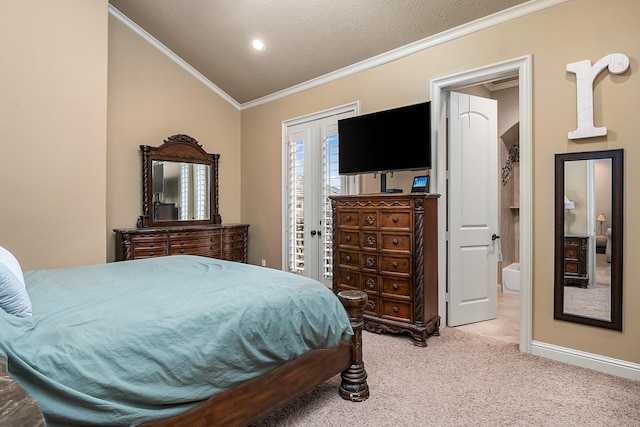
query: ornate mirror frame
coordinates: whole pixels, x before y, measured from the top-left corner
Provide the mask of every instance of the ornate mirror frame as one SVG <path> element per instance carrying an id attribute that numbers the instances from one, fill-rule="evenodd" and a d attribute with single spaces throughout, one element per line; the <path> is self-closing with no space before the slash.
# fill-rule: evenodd
<path id="1" fill-rule="evenodd" d="M 218 174 L 219 154 L 208 154 L 197 140 L 187 135 L 177 134 L 165 139 L 163 145 L 156 147 L 145 145 L 140 146 L 142 153 L 143 214 L 138 219 L 137 224 L 138 228 L 155 227 L 184 226 L 218 224 L 222 222 L 219 212 L 218 185 Z M 210 169 L 209 174 L 210 179 L 209 186 L 210 193 L 209 202 L 209 218 L 201 220 L 156 220 L 153 215 L 154 211 L 153 168 L 153 161 L 164 161 L 208 165 Z"/>
<path id="2" fill-rule="evenodd" d="M 554 300 L 554 319 L 562 320 L 621 331 L 622 327 L 622 283 L 623 245 L 623 149 L 598 151 L 556 154 L 555 159 L 555 277 Z M 571 313 L 565 311 L 565 224 L 565 166 L 567 162 L 585 160 L 596 160 L 599 159 L 611 159 L 611 216 L 610 220 L 611 228 L 611 281 L 610 320 L 606 319 Z"/>

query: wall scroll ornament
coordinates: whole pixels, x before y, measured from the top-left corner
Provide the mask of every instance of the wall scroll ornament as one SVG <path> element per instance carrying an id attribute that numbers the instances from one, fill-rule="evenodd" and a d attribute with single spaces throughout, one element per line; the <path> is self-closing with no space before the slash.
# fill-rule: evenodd
<path id="1" fill-rule="evenodd" d="M 628 69 L 630 61 L 626 55 L 619 53 L 614 53 L 605 56 L 598 61 L 592 66 L 590 60 L 585 60 L 567 64 L 566 68 L 568 72 L 576 74 L 577 94 L 577 128 L 573 131 L 568 132 L 568 139 L 576 139 L 603 136 L 607 134 L 607 127 L 595 127 L 593 121 L 593 83 L 595 78 L 604 68 L 608 68 L 609 72 L 615 74 L 622 74 Z"/>
<path id="2" fill-rule="evenodd" d="M 507 160 L 505 164 L 502 169 L 502 185 L 506 186 L 511 178 L 514 164 L 519 162 L 519 145 L 515 144 L 510 149 L 509 147 Z"/>

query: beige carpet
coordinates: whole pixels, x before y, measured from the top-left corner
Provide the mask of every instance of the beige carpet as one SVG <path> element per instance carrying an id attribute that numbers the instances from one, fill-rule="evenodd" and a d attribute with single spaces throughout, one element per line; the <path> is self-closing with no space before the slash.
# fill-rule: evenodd
<path id="1" fill-rule="evenodd" d="M 447 327 L 439 337 L 429 337 L 427 349 L 412 346 L 410 338 L 386 334 L 381 335 L 365 332 L 363 336 L 365 363 L 368 372 L 371 397 L 363 403 L 346 402 L 337 395 L 338 376 L 264 419 L 257 426 L 441 426 L 640 426 L 640 382 L 629 380 L 520 353 L 516 345 Z"/>

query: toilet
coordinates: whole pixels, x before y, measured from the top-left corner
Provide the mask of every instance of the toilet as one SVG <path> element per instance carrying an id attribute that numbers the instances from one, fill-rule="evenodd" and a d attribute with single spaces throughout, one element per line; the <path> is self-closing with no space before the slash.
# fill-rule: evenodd
<path id="1" fill-rule="evenodd" d="M 520 290 L 520 268 L 519 263 L 512 263 L 502 269 L 502 288 L 504 293 L 518 293 Z"/>

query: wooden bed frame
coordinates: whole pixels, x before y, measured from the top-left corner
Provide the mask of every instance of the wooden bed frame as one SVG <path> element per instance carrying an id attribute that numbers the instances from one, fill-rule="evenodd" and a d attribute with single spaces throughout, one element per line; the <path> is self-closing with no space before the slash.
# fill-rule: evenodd
<path id="1" fill-rule="evenodd" d="M 338 394 L 344 399 L 358 402 L 366 400 L 369 395 L 366 373 L 362 357 L 362 336 L 364 307 L 367 300 L 366 293 L 359 291 L 341 291 L 338 296 L 347 311 L 354 333 L 351 344 L 341 342 L 337 348 L 314 350 L 264 375 L 248 381 L 210 398 L 199 406 L 179 415 L 162 420 L 143 423 L 139 427 L 163 427 L 188 425 L 192 427 L 219 425 L 245 427 L 260 420 L 275 410 L 280 408 L 295 398 L 308 392 L 340 372 L 342 379 Z"/>
<path id="2" fill-rule="evenodd" d="M 255 378 L 210 398 L 200 405 L 182 414 L 161 420 L 142 423 L 139 427 L 165 427 L 174 426 L 207 427 L 212 425 L 245 427 L 262 419 L 274 411 L 340 373 L 342 380 L 338 390 L 341 397 L 356 402 L 365 401 L 369 396 L 367 377 L 362 358 L 362 337 L 364 308 L 367 298 L 365 293 L 353 290 L 340 292 L 338 296 L 348 313 L 354 332 L 351 343 L 341 342 L 339 346 L 333 349 L 322 349 L 309 352 L 262 376 Z M 0 359 L 0 393 L 7 402 L 0 402 L 0 425 L 18 425 L 45 426 L 45 420 L 36 403 L 6 372 L 4 360 Z"/>
<path id="3" fill-rule="evenodd" d="M 245 427 L 262 419 L 274 411 L 340 373 L 342 379 L 338 392 L 342 398 L 356 402 L 365 401 L 369 396 L 369 389 L 362 356 L 362 336 L 364 307 L 368 298 L 364 292 L 351 290 L 339 292 L 338 296 L 347 311 L 354 333 L 351 343 L 341 342 L 339 346 L 333 349 L 321 349 L 311 351 L 262 376 L 255 378 L 210 398 L 200 405 L 182 414 L 161 420 L 146 422 L 139 427 L 164 427 L 175 426 L 206 427 L 214 425 Z M 4 360 L 0 358 L 0 393 L 7 402 L 0 402 L 0 425 L 19 425 L 45 426 L 45 420 L 36 403 L 7 373 Z"/>
<path id="4" fill-rule="evenodd" d="M 180 415 L 161 420 L 142 423 L 140 427 L 193 426 L 204 426 L 219 425 L 244 427 L 263 418 L 275 410 L 339 373 L 343 374 L 339 392 L 341 397 L 353 401 L 364 401 L 369 395 L 367 376 L 362 359 L 362 336 L 364 308 L 367 298 L 366 293 L 359 291 L 344 291 L 338 295 L 349 316 L 354 332 L 352 344 L 342 343 L 334 349 L 315 350 L 287 363 L 278 369 L 214 396 L 195 408 Z M 149 209 L 153 197 L 151 164 L 153 160 L 186 161 L 211 165 L 211 217 L 207 221 L 191 221 L 195 224 L 218 224 L 222 222 L 219 212 L 218 193 L 218 164 L 219 154 L 209 154 L 205 152 L 199 142 L 189 135 L 179 134 L 167 138 L 160 147 L 140 146 L 143 153 L 143 216 L 138 219 L 138 227 L 147 227 L 188 224 L 190 221 L 166 222 L 154 222 Z"/>
<path id="5" fill-rule="evenodd" d="M 362 291 L 349 290 L 340 292 L 338 296 L 349 316 L 354 333 L 351 344 L 342 342 L 335 349 L 323 349 L 311 351 L 262 376 L 255 378 L 210 398 L 198 406 L 182 414 L 161 420 L 151 421 L 140 424 L 140 427 L 190 426 L 190 427 L 219 425 L 245 427 L 263 418 L 272 412 L 338 374 L 342 377 L 339 394 L 345 399 L 357 402 L 366 400 L 370 396 L 362 356 L 362 336 L 364 309 L 368 296 Z M 199 153 L 212 158 L 211 206 L 212 212 L 210 223 L 218 225 L 221 221 L 218 206 L 218 185 L 217 154 L 212 155 L 206 154 L 197 141 L 190 136 L 181 134 L 169 137 L 159 149 L 165 153 L 158 159 L 195 159 Z M 143 206 L 145 214 L 149 216 L 149 205 L 153 191 L 150 187 L 152 177 L 148 162 L 155 157 L 143 156 Z M 143 215 L 139 220 L 139 226 L 150 226 L 154 223 Z M 150 152 L 156 150 L 142 145 L 143 152 Z"/>

